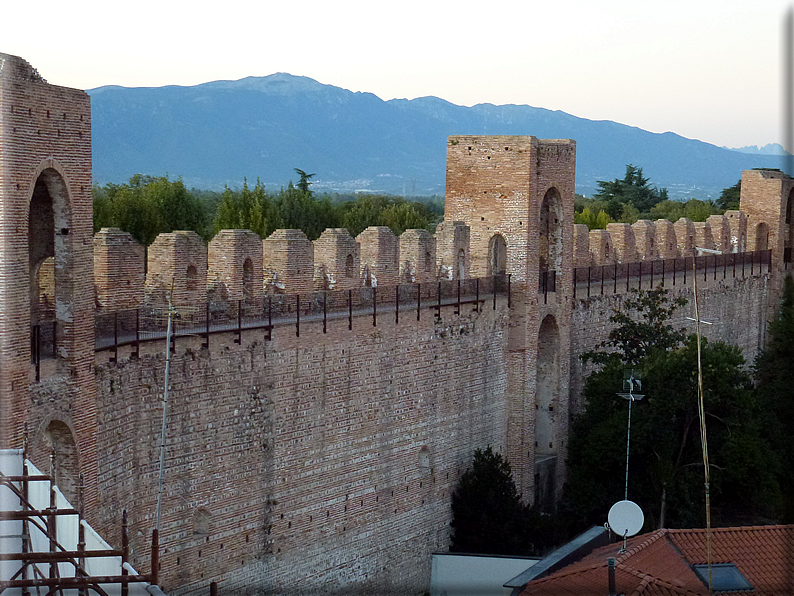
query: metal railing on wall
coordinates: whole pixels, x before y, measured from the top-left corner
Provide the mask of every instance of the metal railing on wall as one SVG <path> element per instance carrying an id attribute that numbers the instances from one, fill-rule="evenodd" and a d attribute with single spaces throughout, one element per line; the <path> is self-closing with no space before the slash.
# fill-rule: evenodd
<path id="1" fill-rule="evenodd" d="M 171 349 L 175 351 L 175 344 L 179 337 L 202 337 L 202 347 L 209 348 L 212 335 L 223 333 L 235 333 L 234 343 L 241 343 L 243 332 L 260 331 L 264 341 L 272 341 L 275 330 L 294 326 L 295 337 L 300 337 L 301 330 L 307 323 L 321 324 L 323 333 L 327 333 L 330 321 L 345 321 L 350 331 L 361 318 L 371 319 L 371 325 L 375 327 L 386 317 L 393 318 L 395 324 L 420 319 L 429 310 L 440 320 L 443 309 L 452 309 L 455 315 L 462 314 L 464 306 L 470 306 L 472 312 L 481 312 L 485 307 L 497 308 L 497 296 L 504 296 L 511 303 L 511 276 L 506 274 L 491 277 L 351 289 L 288 295 L 273 294 L 253 299 L 227 301 L 212 301 L 196 306 L 177 307 L 178 315 L 174 322 Z M 164 305 L 149 306 L 98 314 L 95 318 L 96 351 L 113 350 L 111 361 L 116 361 L 120 347 L 132 346 L 132 355 L 139 356 L 141 343 L 166 339 L 167 311 Z"/>
<path id="2" fill-rule="evenodd" d="M 670 287 L 688 284 L 694 274 L 703 275 L 703 281 L 733 278 L 743 278 L 767 272 L 771 264 L 771 250 L 756 251 L 664 259 L 627 263 L 574 268 L 573 275 L 573 297 L 610 294 L 614 294 L 636 288 L 641 290 L 659 285 Z"/>
<path id="3" fill-rule="evenodd" d="M 35 378 L 36 382 L 41 381 L 41 363 L 44 358 L 57 358 L 57 345 L 56 341 L 57 333 L 57 321 L 50 321 L 39 323 L 31 326 L 30 343 L 31 364 L 33 364 L 35 369 Z"/>

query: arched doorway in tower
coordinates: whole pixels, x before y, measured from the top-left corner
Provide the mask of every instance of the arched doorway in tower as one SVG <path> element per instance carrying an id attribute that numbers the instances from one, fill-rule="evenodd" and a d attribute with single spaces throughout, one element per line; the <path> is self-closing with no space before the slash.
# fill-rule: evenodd
<path id="1" fill-rule="evenodd" d="M 488 276 L 500 275 L 506 273 L 507 267 L 507 247 L 505 239 L 501 234 L 494 234 L 489 241 L 488 258 Z"/>
<path id="2" fill-rule="evenodd" d="M 543 512 L 553 509 L 556 490 L 555 482 L 557 453 L 558 453 L 557 420 L 559 413 L 559 400 L 561 380 L 560 363 L 560 346 L 559 331 L 555 318 L 548 314 L 543 320 L 540 327 L 538 337 L 536 386 L 535 401 L 535 501 Z"/>
<path id="3" fill-rule="evenodd" d="M 41 172 L 35 182 L 28 210 L 28 278 L 30 295 L 31 362 L 50 361 L 52 366 L 42 366 L 41 373 L 45 376 L 58 371 L 58 360 L 66 354 L 60 339 L 66 336 L 64 328 L 72 322 L 72 301 L 68 291 L 70 287 L 68 269 L 69 258 L 70 204 L 66 183 L 60 174 L 50 167 Z"/>
<path id="4" fill-rule="evenodd" d="M 78 489 L 80 477 L 78 450 L 72 431 L 66 423 L 60 420 L 52 420 L 38 437 L 31 444 L 29 448 L 29 456 L 31 460 L 43 473 L 48 474 L 52 472 L 53 462 L 56 479 L 56 484 L 66 498 L 74 507 L 78 507 Z"/>
<path id="5" fill-rule="evenodd" d="M 541 204 L 539 227 L 539 272 L 555 271 L 559 269 L 562 263 L 562 203 L 560 193 L 554 186 L 547 191 Z"/>

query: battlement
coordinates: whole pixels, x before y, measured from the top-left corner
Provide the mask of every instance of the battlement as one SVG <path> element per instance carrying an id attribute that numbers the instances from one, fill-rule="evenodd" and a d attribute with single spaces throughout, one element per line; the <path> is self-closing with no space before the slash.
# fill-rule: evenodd
<path id="1" fill-rule="evenodd" d="M 97 307 L 101 311 L 131 309 L 146 303 L 164 303 L 170 290 L 175 307 L 203 303 L 209 299 L 246 300 L 268 294 L 292 294 L 450 280 L 472 278 L 471 263 L 493 260 L 493 255 L 471 254 L 471 227 L 462 221 L 445 220 L 438 225 L 435 236 L 424 230 L 408 230 L 397 238 L 388 227 L 371 226 L 354 239 L 345 228 L 328 229 L 312 244 L 301 230 L 277 230 L 264 240 L 247 230 L 221 230 L 208 245 L 196 233 L 183 231 L 160 235 L 148 250 L 148 263 L 144 263 L 144 249 L 129 234 L 113 228 L 104 228 L 94 236 L 94 277 Z M 723 215 L 710 216 L 706 222 L 693 222 L 683 217 L 674 223 L 666 220 L 640 220 L 632 224 L 610 223 L 605 230 L 589 230 L 582 224 L 573 225 L 573 267 L 579 268 L 652 261 L 694 256 L 695 246 L 728 254 L 770 249 L 770 223 L 757 214 L 753 217 L 742 211 L 730 211 Z M 480 267 L 481 273 L 516 273 L 507 265 L 512 247 L 505 242 L 504 267 Z"/>

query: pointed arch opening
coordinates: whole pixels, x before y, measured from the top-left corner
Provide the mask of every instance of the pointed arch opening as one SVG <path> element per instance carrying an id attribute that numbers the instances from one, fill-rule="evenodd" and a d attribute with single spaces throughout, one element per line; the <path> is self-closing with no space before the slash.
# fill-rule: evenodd
<path id="1" fill-rule="evenodd" d="M 768 248 L 769 227 L 764 221 L 756 225 L 755 232 L 755 244 L 754 251 L 760 251 L 767 250 Z"/>
<path id="2" fill-rule="evenodd" d="M 547 315 L 542 321 L 538 335 L 537 365 L 535 403 L 535 501 L 542 511 L 551 511 L 554 506 L 556 490 L 556 462 L 558 450 L 558 421 L 560 414 L 560 388 L 561 384 L 560 357 L 560 339 L 559 328 L 553 315 Z"/>
<path id="3" fill-rule="evenodd" d="M 494 234 L 489 241 L 488 258 L 488 275 L 492 276 L 505 274 L 507 269 L 507 245 L 504 237 L 500 234 Z"/>
<path id="4" fill-rule="evenodd" d="M 253 298 L 254 294 L 254 278 L 253 263 L 250 258 L 246 258 L 243 264 L 242 287 L 244 300 L 249 300 Z"/>
<path id="5" fill-rule="evenodd" d="M 457 278 L 461 280 L 466 279 L 465 260 L 465 249 L 459 249 L 457 256 Z"/>
<path id="6" fill-rule="evenodd" d="M 65 329 L 72 323 L 72 297 L 70 293 L 71 284 L 68 275 L 71 211 L 70 200 L 66 182 L 58 171 L 52 168 L 46 168 L 36 177 L 28 209 L 28 273 L 31 337 L 31 361 L 37 365 L 37 375 L 58 372 L 58 361 L 65 355 L 61 339 L 66 336 Z M 46 365 L 39 371 L 38 367 L 41 361 L 56 361 L 53 366 Z"/>
<path id="7" fill-rule="evenodd" d="M 550 187 L 547 191 L 541 204 L 539 228 L 539 271 L 544 272 L 557 271 L 562 265 L 562 201 L 559 191 L 554 187 Z"/>

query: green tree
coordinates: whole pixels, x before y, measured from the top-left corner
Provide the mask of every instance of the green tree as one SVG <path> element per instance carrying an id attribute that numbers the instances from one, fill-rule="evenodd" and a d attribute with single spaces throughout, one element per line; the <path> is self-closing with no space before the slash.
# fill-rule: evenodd
<path id="1" fill-rule="evenodd" d="M 311 184 L 314 184 L 309 180 L 317 174 L 308 174 L 304 171 L 298 168 L 293 169 L 299 176 L 299 181 L 297 185 L 296 184 L 297 189 L 306 195 L 312 197 L 314 193 L 310 189 Z"/>
<path id="2" fill-rule="evenodd" d="M 585 409 L 574 421 L 569 442 L 569 474 L 561 510 L 575 529 L 602 522 L 611 504 L 623 498 L 627 412 L 627 403 L 616 395 L 622 388 L 625 367 L 642 370 L 644 399 L 633 406 L 628 497 L 638 503 L 645 513 L 647 527 L 699 526 L 705 522 L 702 460 L 697 405 L 697 339 L 674 328 L 669 321 L 684 301 L 669 299 L 664 289 L 639 292 L 610 317 L 615 326 L 598 350 L 582 356 L 602 366 L 585 380 Z M 711 471 L 712 512 L 716 524 L 760 520 L 774 511 L 781 495 L 775 477 L 775 458 L 768 455 L 769 447 L 763 431 L 763 410 L 753 393 L 740 350 L 735 345 L 702 341 L 703 374 Z"/>
<path id="3" fill-rule="evenodd" d="M 574 214 L 574 223 L 587 225 L 590 230 L 597 229 L 606 229 L 607 224 L 613 221 L 603 208 L 596 213 L 591 210 L 589 206 L 585 206 L 582 211 Z"/>
<path id="4" fill-rule="evenodd" d="M 125 184 L 120 185 L 112 184 L 94 188 L 94 202 L 97 207 L 94 218 L 94 229 L 112 225 L 130 233 L 141 243 L 148 246 L 158 234 L 178 230 L 194 230 L 206 239 L 210 236 L 209 219 L 204 203 L 189 192 L 181 180 L 171 181 L 166 177 L 154 177 L 137 174 Z"/>
<path id="5" fill-rule="evenodd" d="M 683 205 L 683 216 L 691 220 L 691 221 L 702 222 L 706 221 L 709 216 L 719 214 L 719 210 L 712 200 L 704 201 L 696 199 L 691 199 Z"/>
<path id="6" fill-rule="evenodd" d="M 660 202 L 668 199 L 667 190 L 651 186 L 649 178 L 645 177 L 641 168 L 628 164 L 624 178 L 611 181 L 597 181 L 599 191 L 594 195 L 595 199 L 607 202 L 606 212 L 616 221 L 623 216 L 623 205 L 631 203 L 640 213 L 648 213 L 653 206 Z"/>
<path id="7" fill-rule="evenodd" d="M 737 183 L 730 187 L 726 188 L 721 192 L 720 196 L 715 202 L 717 207 L 722 210 L 738 210 L 740 207 L 741 181 L 740 179 Z"/>
<path id="8" fill-rule="evenodd" d="M 674 222 L 684 216 L 684 204 L 679 201 L 666 200 L 656 204 L 651 209 L 650 213 L 652 220 L 663 219 Z"/>
<path id="9" fill-rule="evenodd" d="M 455 552 L 519 555 L 527 553 L 532 547 L 526 534 L 526 509 L 522 504 L 513 479 L 509 463 L 489 446 L 484 450 L 476 449 L 472 465 L 461 477 L 452 495 L 452 534 L 450 551 Z"/>
<path id="10" fill-rule="evenodd" d="M 280 228 L 293 229 L 302 229 L 309 239 L 316 240 L 326 228 L 333 228 L 339 226 L 338 214 L 327 196 L 319 200 L 315 199 L 311 193 L 305 193 L 290 183 L 286 189 L 281 189 L 274 202 Z"/>
<path id="11" fill-rule="evenodd" d="M 264 239 L 280 226 L 280 221 L 276 210 L 267 197 L 264 187 L 258 179 L 254 190 L 250 190 L 246 180 L 241 191 L 235 192 L 227 187 L 223 194 L 215 216 L 213 227 L 215 234 L 222 229 L 248 229 L 256 233 Z"/>
<path id="12" fill-rule="evenodd" d="M 784 282 L 784 289 L 780 307 L 775 318 L 769 325 L 769 337 L 765 347 L 757 356 L 754 366 L 754 372 L 760 402 L 768 415 L 765 420 L 765 430 L 769 437 L 773 450 L 780 459 L 779 477 L 784 501 L 782 519 L 782 523 L 794 523 L 794 445 L 791 440 L 790 424 L 794 417 L 794 383 L 792 383 L 792 371 L 794 371 L 794 282 L 789 275 Z"/>

